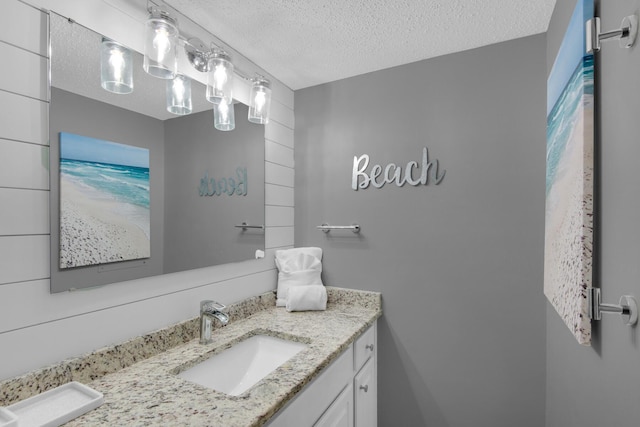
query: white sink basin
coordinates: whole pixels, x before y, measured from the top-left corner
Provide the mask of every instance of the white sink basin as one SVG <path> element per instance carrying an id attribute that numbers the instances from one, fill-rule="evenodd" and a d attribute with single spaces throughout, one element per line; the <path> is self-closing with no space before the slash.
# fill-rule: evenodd
<path id="1" fill-rule="evenodd" d="M 239 396 L 292 357 L 307 347 L 304 343 L 289 341 L 265 335 L 257 335 L 244 340 L 200 363 L 178 374 L 181 378 L 233 396 Z"/>

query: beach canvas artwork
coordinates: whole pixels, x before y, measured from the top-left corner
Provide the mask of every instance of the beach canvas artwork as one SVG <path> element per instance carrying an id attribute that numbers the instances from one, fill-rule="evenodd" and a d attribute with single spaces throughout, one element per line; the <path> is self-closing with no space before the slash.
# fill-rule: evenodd
<path id="1" fill-rule="evenodd" d="M 150 258 L 150 218 L 149 149 L 61 132 L 60 137 L 60 268 L 64 269 L 146 258 Z"/>
<path id="2" fill-rule="evenodd" d="M 546 198 L 545 227 L 544 293 L 580 344 L 591 345 L 591 324 L 588 316 L 587 293 L 592 284 L 593 218 L 594 112 L 594 56 L 585 52 L 585 22 L 593 16 L 593 0 L 578 0 L 547 82 Z"/>

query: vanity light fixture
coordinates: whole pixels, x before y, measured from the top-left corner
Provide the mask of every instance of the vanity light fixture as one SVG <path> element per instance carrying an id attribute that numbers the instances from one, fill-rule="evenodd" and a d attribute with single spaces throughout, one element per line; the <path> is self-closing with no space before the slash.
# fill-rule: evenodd
<path id="1" fill-rule="evenodd" d="M 225 51 L 218 49 L 212 49 L 208 66 L 206 97 L 208 101 L 216 104 L 223 102 L 231 103 L 233 98 L 232 93 L 234 66 L 229 55 Z"/>
<path id="2" fill-rule="evenodd" d="M 184 47 L 185 53 L 189 62 L 193 67 L 195 69 L 200 72 L 207 72 L 209 68 L 209 59 L 210 55 L 207 47 L 200 39 L 196 38 L 190 38 L 184 42 Z"/>
<path id="3" fill-rule="evenodd" d="M 259 75 L 252 80 L 253 82 L 250 94 L 250 102 L 248 114 L 248 120 L 253 123 L 262 124 L 267 124 L 269 120 L 270 107 L 271 101 L 271 94 L 270 81 Z"/>
<path id="4" fill-rule="evenodd" d="M 127 94 L 133 92 L 133 78 L 132 55 L 130 50 L 119 43 L 106 38 L 102 38 L 101 47 L 101 87 L 110 92 L 118 94 Z"/>
<path id="5" fill-rule="evenodd" d="M 192 113 L 191 83 L 191 79 L 183 74 L 179 74 L 172 80 L 167 80 L 167 88 L 166 92 L 167 106 L 167 111 L 177 115 L 186 115 Z"/>
<path id="6" fill-rule="evenodd" d="M 230 131 L 235 128 L 235 124 L 234 105 L 233 101 L 227 102 L 224 100 L 214 105 L 213 109 L 214 113 L 214 127 L 219 130 L 224 131 Z"/>
<path id="7" fill-rule="evenodd" d="M 168 14 L 170 13 L 153 6 L 149 8 L 149 16 L 145 24 L 144 56 L 143 67 L 145 71 L 152 76 L 164 79 L 173 79 L 177 73 L 177 52 L 176 47 L 178 43 L 179 35 L 177 20 Z"/>
<path id="8" fill-rule="evenodd" d="M 600 50 L 602 41 L 615 38 L 618 38 L 620 47 L 629 48 L 634 44 L 638 30 L 638 17 L 634 14 L 623 18 L 620 29 L 607 32 L 601 32 L 600 21 L 600 17 L 595 17 L 587 21 L 585 25 L 586 48 L 586 52 L 591 54 Z"/>
<path id="9" fill-rule="evenodd" d="M 268 124 L 271 101 L 271 82 L 261 75 L 251 78 L 243 72 L 235 68 L 228 52 L 212 43 L 209 49 L 199 38 L 188 38 L 180 36 L 177 19 L 169 12 L 158 6 L 154 0 L 147 0 L 148 19 L 145 25 L 144 56 L 143 68 L 150 75 L 167 80 L 167 109 L 172 113 L 182 115 L 191 113 L 192 109 L 190 79 L 177 71 L 177 45 L 182 42 L 188 62 L 198 71 L 207 73 L 206 99 L 214 105 L 214 124 L 216 129 L 227 131 L 235 129 L 234 107 L 232 90 L 234 74 L 251 83 L 248 117 L 249 122 L 260 124 Z"/>

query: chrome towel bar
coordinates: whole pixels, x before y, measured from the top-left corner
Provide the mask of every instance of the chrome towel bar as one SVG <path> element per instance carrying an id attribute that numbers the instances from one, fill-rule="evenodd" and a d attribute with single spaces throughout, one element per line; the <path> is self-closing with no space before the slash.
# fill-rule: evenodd
<path id="1" fill-rule="evenodd" d="M 359 233 L 360 231 L 360 225 L 356 224 L 353 224 L 349 226 L 332 226 L 326 223 L 321 224 L 323 225 L 317 226 L 317 229 L 321 230 L 326 233 L 327 233 L 331 230 L 350 230 L 354 232 L 355 233 Z"/>
<path id="2" fill-rule="evenodd" d="M 264 230 L 266 226 L 262 225 L 250 225 L 245 222 L 241 223 L 243 224 L 233 226 L 236 228 L 242 228 L 243 230 L 252 229 L 259 229 Z"/>

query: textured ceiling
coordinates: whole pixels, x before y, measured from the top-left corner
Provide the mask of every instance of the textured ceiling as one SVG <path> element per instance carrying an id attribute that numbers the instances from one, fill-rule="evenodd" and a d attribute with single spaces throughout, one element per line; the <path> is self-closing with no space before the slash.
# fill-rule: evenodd
<path id="1" fill-rule="evenodd" d="M 556 0 L 244 0 L 165 0 L 168 4 L 200 25 L 294 90 L 433 57 L 536 34 L 546 31 Z"/>
<path id="2" fill-rule="evenodd" d="M 433 57 L 539 33 L 546 31 L 556 0 L 295 0 L 163 0 L 188 19 L 179 18 L 184 27 L 193 26 L 192 20 L 289 87 L 295 90 Z M 56 87 L 161 119 L 174 118 L 165 108 L 165 82 L 144 75 L 139 54 L 135 60 L 134 73 L 135 91 L 129 95 L 114 95 L 101 89 L 99 83 L 99 45 L 102 37 L 60 17 L 52 22 L 52 82 Z M 142 23 L 146 18 L 146 0 L 105 0 Z M 202 96 L 193 96 L 194 112 L 212 108 Z M 204 88 L 193 81 L 193 93 L 202 93 Z"/>

